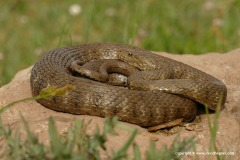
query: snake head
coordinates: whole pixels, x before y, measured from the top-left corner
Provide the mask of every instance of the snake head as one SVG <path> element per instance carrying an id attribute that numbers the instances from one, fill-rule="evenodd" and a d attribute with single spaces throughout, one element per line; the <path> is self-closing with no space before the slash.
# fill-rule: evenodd
<path id="1" fill-rule="evenodd" d="M 144 56 L 140 54 L 135 51 L 127 50 L 129 51 L 123 50 L 118 50 L 117 53 L 117 58 L 122 61 L 134 66 L 135 67 L 141 70 L 152 70 L 156 68 L 156 67 L 155 63 L 156 64 L 155 60 L 151 57 L 147 57 L 145 53 L 144 55 L 146 56 Z"/>

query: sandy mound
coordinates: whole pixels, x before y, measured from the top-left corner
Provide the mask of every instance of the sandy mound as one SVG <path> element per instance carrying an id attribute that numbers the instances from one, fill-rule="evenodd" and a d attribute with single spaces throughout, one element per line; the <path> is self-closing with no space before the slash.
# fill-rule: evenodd
<path id="1" fill-rule="evenodd" d="M 235 156 L 229 157 L 233 159 L 240 155 L 240 107 L 240 49 L 238 49 L 225 54 L 213 53 L 198 56 L 192 55 L 173 55 L 165 53 L 157 53 L 165 56 L 183 62 L 208 73 L 220 79 L 227 85 L 228 93 L 227 101 L 224 109 L 221 113 L 219 121 L 219 130 L 217 134 L 217 146 L 223 151 L 230 152 L 234 152 Z M 93 120 L 89 126 L 88 131 L 91 134 L 95 129 L 96 124 L 101 128 L 104 122 L 104 118 L 84 115 L 74 115 L 56 112 L 48 109 L 33 101 L 19 103 L 4 112 L 1 117 L 4 125 L 9 125 L 12 129 L 22 128 L 19 112 L 23 115 L 28 122 L 32 131 L 37 134 L 44 143 L 48 142 L 48 128 L 47 126 L 49 117 L 53 117 L 57 123 L 58 128 L 60 132 L 65 132 L 74 120 L 77 117 L 86 120 Z M 29 80 L 31 67 L 28 68 L 17 73 L 12 82 L 0 88 L 0 106 L 1 106 L 20 99 L 31 97 L 31 94 Z M 124 123 L 130 127 L 140 129 L 140 134 L 136 137 L 135 141 L 139 146 L 142 153 L 144 153 L 148 148 L 149 140 L 155 140 L 158 148 L 160 149 L 164 143 L 169 146 L 177 134 L 168 135 L 148 133 L 146 129 L 140 127 L 132 124 Z M 209 131 L 207 121 L 207 117 L 205 114 L 200 116 L 201 121 L 197 122 L 203 129 L 200 131 L 189 131 L 184 129 L 179 132 L 181 137 L 189 137 L 195 135 L 197 139 L 196 150 L 200 152 L 207 151 L 209 143 Z M 121 147 L 130 134 L 128 131 L 118 129 L 119 133 L 120 134 L 109 137 L 109 142 L 105 145 L 109 148 L 117 149 Z M 5 142 L 0 140 L 0 145 Z M 212 113 L 211 118 L 215 117 Z M 208 156 L 207 158 L 211 159 L 211 156 Z"/>

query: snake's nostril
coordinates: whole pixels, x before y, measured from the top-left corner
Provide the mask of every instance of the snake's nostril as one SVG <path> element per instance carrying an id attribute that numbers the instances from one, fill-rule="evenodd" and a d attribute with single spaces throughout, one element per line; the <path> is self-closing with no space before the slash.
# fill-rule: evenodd
<path id="1" fill-rule="evenodd" d="M 133 53 L 132 52 L 128 52 L 129 57 L 130 56 L 133 56 Z"/>

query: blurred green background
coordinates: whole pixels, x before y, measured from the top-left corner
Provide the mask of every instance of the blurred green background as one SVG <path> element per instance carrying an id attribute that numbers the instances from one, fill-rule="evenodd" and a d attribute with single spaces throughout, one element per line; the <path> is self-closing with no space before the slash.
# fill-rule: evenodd
<path id="1" fill-rule="evenodd" d="M 67 0 L 63 1 L 55 0 L 0 0 L 0 86 L 10 81 L 13 76 L 16 72 L 33 64 L 45 53 L 49 50 L 56 47 L 70 45 L 75 45 L 89 42 L 104 41 L 109 41 L 132 44 L 148 50 L 159 51 L 163 51 L 181 54 L 200 54 L 208 52 L 226 52 L 239 47 L 240 43 L 240 0 L 101 0 Z"/>

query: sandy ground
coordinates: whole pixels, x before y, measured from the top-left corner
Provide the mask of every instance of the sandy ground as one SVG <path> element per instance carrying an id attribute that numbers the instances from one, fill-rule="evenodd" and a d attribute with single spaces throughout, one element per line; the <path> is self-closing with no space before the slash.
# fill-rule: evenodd
<path id="1" fill-rule="evenodd" d="M 217 138 L 216 143 L 218 148 L 225 152 L 231 152 L 235 154 L 225 158 L 228 159 L 240 159 L 240 49 L 238 49 L 224 54 L 214 53 L 210 53 L 202 55 L 174 55 L 166 53 L 156 53 L 164 56 L 183 62 L 208 73 L 218 78 L 224 82 L 228 89 L 228 94 L 227 101 L 225 105 L 225 109 L 221 112 L 219 122 L 219 129 L 217 133 Z M 52 111 L 46 108 L 34 101 L 20 102 L 4 112 L 1 117 L 4 125 L 9 126 L 13 129 L 17 129 L 22 130 L 22 124 L 19 112 L 23 115 L 28 122 L 31 130 L 39 136 L 42 143 L 49 143 L 48 134 L 48 129 L 47 125 L 49 117 L 53 117 L 57 123 L 58 130 L 62 133 L 66 132 L 76 117 L 80 119 L 91 120 L 88 130 L 89 134 L 93 133 L 97 124 L 101 128 L 104 123 L 104 118 L 84 115 L 74 115 Z M 140 132 L 134 141 L 139 145 L 142 155 L 148 149 L 149 141 L 153 140 L 156 141 L 156 145 L 160 150 L 163 145 L 170 145 L 178 133 L 182 139 L 183 138 L 192 136 L 196 136 L 196 152 L 205 152 L 208 150 L 210 135 L 208 127 L 207 117 L 204 113 L 198 117 L 196 124 L 201 127 L 201 130 L 197 130 L 189 131 L 183 128 L 175 134 L 167 135 L 160 133 L 150 133 L 144 128 L 132 124 L 121 122 L 129 127 L 138 129 Z M 31 97 L 30 85 L 29 80 L 31 67 L 28 68 L 17 73 L 12 81 L 8 84 L 0 88 L 0 106 L 1 106 L 20 99 Z M 130 132 L 122 129 L 117 129 L 118 135 L 109 136 L 109 140 L 106 145 L 110 153 L 112 148 L 115 150 L 121 147 L 130 135 Z M 200 159 L 210 159 L 215 158 L 215 156 L 199 156 Z M 4 141 L 0 139 L 0 145 L 4 145 Z M 192 156 L 187 156 L 183 158 L 188 160 Z M 212 120 L 214 117 L 214 113 L 209 116 Z M 131 148 L 128 153 L 132 154 Z"/>

